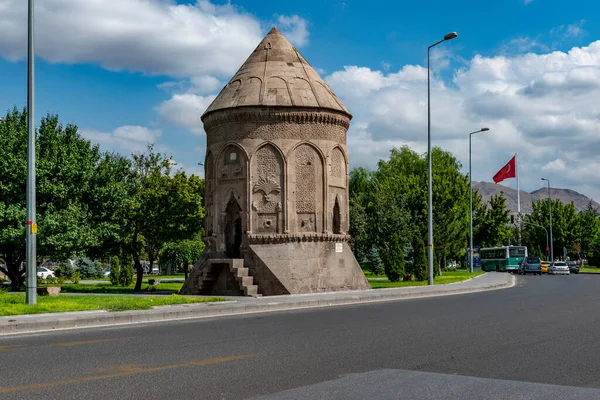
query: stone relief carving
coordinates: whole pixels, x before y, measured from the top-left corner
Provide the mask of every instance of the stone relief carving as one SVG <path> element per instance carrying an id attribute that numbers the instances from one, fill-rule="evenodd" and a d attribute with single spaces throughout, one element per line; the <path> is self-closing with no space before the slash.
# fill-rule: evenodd
<path id="1" fill-rule="evenodd" d="M 206 212 L 205 216 L 206 226 L 206 232 L 209 236 L 213 234 L 213 183 L 212 179 L 213 167 L 213 160 L 212 153 L 208 153 L 205 162 L 205 203 L 206 201 L 205 208 Z"/>
<path id="2" fill-rule="evenodd" d="M 301 145 L 296 150 L 296 161 L 295 165 L 296 175 L 296 211 L 298 214 L 303 213 L 316 213 L 316 171 L 317 173 L 316 163 L 318 159 L 318 155 L 314 149 L 307 145 Z"/>
<path id="3" fill-rule="evenodd" d="M 342 164 L 344 163 L 344 159 L 342 154 L 339 148 L 336 147 L 333 151 L 332 153 L 331 160 L 331 175 L 332 177 L 341 178 L 343 177 L 343 168 Z"/>
<path id="4" fill-rule="evenodd" d="M 281 218 L 282 185 L 281 183 L 283 166 L 279 156 L 274 147 L 269 144 L 260 148 L 252 158 L 255 159 L 253 179 L 256 182 L 252 188 L 253 197 L 252 204 L 253 211 L 257 214 L 254 219 L 255 223 L 255 231 L 260 232 L 271 232 L 276 233 L 281 230 L 280 224 Z"/>
<path id="5" fill-rule="evenodd" d="M 219 176 L 220 180 L 234 180 L 243 179 L 244 177 L 243 170 L 244 172 L 244 166 L 242 158 L 243 157 L 238 149 L 230 147 L 224 152 L 223 157 L 223 162 L 221 168 L 220 174 Z"/>

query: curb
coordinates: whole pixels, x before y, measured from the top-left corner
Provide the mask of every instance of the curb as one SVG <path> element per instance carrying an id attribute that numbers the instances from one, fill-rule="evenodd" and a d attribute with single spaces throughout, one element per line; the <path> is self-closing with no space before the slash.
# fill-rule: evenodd
<path id="1" fill-rule="evenodd" d="M 376 289 L 351 293 L 330 293 L 324 294 L 324 298 L 310 299 L 297 298 L 296 302 L 282 301 L 282 297 L 277 298 L 269 297 L 260 298 L 253 302 L 228 301 L 215 303 L 192 304 L 157 307 L 151 310 L 140 310 L 116 312 L 95 311 L 49 314 L 33 314 L 10 317 L 0 317 L 0 337 L 26 333 L 35 333 L 73 329 L 118 326 L 134 324 L 205 318 L 318 308 L 384 302 L 400 300 L 473 293 L 514 287 L 516 280 L 514 276 L 509 276 L 506 282 L 487 284 L 478 287 L 456 288 L 444 285 L 444 289 L 436 292 L 426 289 L 430 286 L 412 287 L 416 290 L 398 292 L 398 288 Z"/>

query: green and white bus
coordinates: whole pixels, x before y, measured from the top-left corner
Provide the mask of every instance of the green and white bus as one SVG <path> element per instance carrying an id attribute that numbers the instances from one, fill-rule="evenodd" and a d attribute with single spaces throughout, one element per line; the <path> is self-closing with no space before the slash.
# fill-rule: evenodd
<path id="1" fill-rule="evenodd" d="M 523 246 L 503 246 L 505 247 L 482 248 L 479 253 L 481 260 L 481 267 L 482 271 L 516 272 L 519 266 L 527 255 L 527 247 Z"/>

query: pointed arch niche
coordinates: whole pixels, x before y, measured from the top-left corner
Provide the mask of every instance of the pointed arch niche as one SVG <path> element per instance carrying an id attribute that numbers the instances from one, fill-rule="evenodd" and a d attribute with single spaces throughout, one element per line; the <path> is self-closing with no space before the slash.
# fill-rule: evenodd
<path id="1" fill-rule="evenodd" d="M 252 217 L 252 231 L 256 233 L 282 233 L 284 229 L 283 216 L 283 211 L 285 206 L 284 195 L 284 173 L 285 169 L 282 155 L 280 151 L 273 145 L 269 143 L 262 146 L 253 154 L 251 162 L 251 180 L 252 184 L 251 193 Z"/>
<path id="2" fill-rule="evenodd" d="M 321 154 L 312 146 L 308 144 L 300 144 L 294 151 L 293 161 L 294 169 L 296 225 L 297 232 L 322 232 L 323 228 L 323 160 Z"/>

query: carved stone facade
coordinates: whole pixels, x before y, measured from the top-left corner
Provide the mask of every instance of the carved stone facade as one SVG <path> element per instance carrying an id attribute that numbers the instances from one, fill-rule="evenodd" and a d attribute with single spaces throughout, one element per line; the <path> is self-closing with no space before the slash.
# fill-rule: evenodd
<path id="1" fill-rule="evenodd" d="M 265 295 L 314 292 L 370 288 L 348 245 L 348 203 L 346 134 L 351 118 L 349 112 L 297 50 L 274 27 L 201 117 L 208 137 L 205 168 L 206 196 L 205 253 L 181 291 L 190 294 L 206 292 L 211 269 L 216 265 L 235 265 L 221 260 L 241 259 L 259 293 Z M 232 279 L 227 272 L 220 271 L 227 283 Z M 241 283 L 250 279 L 238 277 Z M 219 294 L 216 288 L 212 293 Z"/>

